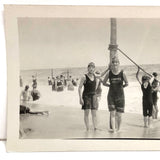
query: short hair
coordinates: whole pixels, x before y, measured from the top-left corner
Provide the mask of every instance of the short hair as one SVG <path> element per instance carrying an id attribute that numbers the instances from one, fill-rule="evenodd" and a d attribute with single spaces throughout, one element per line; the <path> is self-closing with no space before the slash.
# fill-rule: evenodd
<path id="1" fill-rule="evenodd" d="M 151 74 L 155 77 L 157 77 L 159 75 L 155 72 L 154 72 Z"/>
<path id="2" fill-rule="evenodd" d="M 146 75 L 142 76 L 142 83 L 146 82 L 144 81 L 149 81 L 150 77 Z"/>
<path id="3" fill-rule="evenodd" d="M 113 57 L 111 62 L 114 63 L 112 62 L 117 61 L 119 63 L 120 63 L 119 59 L 117 57 Z"/>
<path id="4" fill-rule="evenodd" d="M 95 69 L 95 63 L 94 62 L 90 62 L 88 65 L 88 67 L 93 66 Z"/>
<path id="5" fill-rule="evenodd" d="M 29 87 L 27 84 L 25 87 L 25 91 L 26 91 L 30 88 Z"/>

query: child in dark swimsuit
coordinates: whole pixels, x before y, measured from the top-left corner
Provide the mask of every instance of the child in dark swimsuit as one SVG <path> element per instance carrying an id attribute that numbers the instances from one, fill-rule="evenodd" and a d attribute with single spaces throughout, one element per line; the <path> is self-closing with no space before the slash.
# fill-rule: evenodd
<path id="1" fill-rule="evenodd" d="M 154 79 L 152 83 L 152 92 L 153 104 L 153 108 L 152 117 L 153 119 L 157 119 L 158 117 L 158 108 L 157 104 L 158 98 L 157 92 L 159 91 L 159 81 L 157 80 L 158 74 L 155 72 L 154 71 L 152 75 L 154 76 Z"/>
<path id="2" fill-rule="evenodd" d="M 108 98 L 107 97 L 108 102 L 108 106 L 110 113 L 110 127 L 112 132 L 115 132 L 120 130 L 121 121 L 122 113 L 124 113 L 125 101 L 124 96 L 124 92 L 123 88 L 127 86 L 128 86 L 128 82 L 125 74 L 121 69 L 120 71 L 119 64 L 120 64 L 118 59 L 117 58 L 113 58 L 111 62 L 110 69 L 109 73 L 108 71 L 103 81 L 103 85 L 109 87 Z M 107 82 L 109 79 L 109 85 Z"/>
<path id="3" fill-rule="evenodd" d="M 150 77 L 146 75 L 142 76 L 142 81 L 140 81 L 138 75 L 139 77 L 139 67 L 136 75 L 136 76 L 139 83 L 140 83 L 143 95 L 142 100 L 143 109 L 144 123 L 144 127 L 150 127 L 151 125 L 151 120 L 153 108 L 152 90 L 152 86 L 151 85 L 154 79 L 154 77 L 150 78 Z"/>
<path id="4" fill-rule="evenodd" d="M 98 81 L 95 76 L 94 73 L 95 68 L 95 64 L 92 62 L 88 64 L 88 73 L 83 76 L 85 77 L 82 77 L 79 86 L 79 90 L 78 88 L 79 94 L 80 103 L 82 106 L 83 111 L 84 109 L 84 120 L 87 132 L 89 129 L 89 111 L 91 110 L 93 126 L 94 126 L 94 130 L 98 129 L 97 128 L 97 114 L 96 114 L 98 107 L 96 92 Z M 82 91 L 82 87 L 84 87 L 83 94 Z"/>

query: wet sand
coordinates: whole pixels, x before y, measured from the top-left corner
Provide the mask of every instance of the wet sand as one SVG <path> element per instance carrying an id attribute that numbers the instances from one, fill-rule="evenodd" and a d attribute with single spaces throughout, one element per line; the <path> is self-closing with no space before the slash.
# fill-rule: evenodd
<path id="1" fill-rule="evenodd" d="M 98 130 L 96 131 L 93 130 L 92 123 L 91 114 L 90 117 L 90 130 L 87 132 L 85 129 L 83 118 L 83 110 L 77 107 L 63 106 L 46 106 L 33 104 L 31 108 L 32 111 L 41 111 L 48 110 L 50 115 L 20 115 L 20 126 L 26 129 L 26 133 L 20 138 L 29 139 L 56 139 L 79 138 L 131 138 L 135 139 L 140 138 L 140 139 L 147 138 L 160 139 L 160 120 L 154 121 L 152 128 L 143 128 L 143 117 L 141 114 L 129 113 L 123 113 L 123 120 L 122 124 L 121 129 L 118 133 L 113 133 L 109 132 L 109 112 L 106 110 L 100 110 L 97 112 L 98 118 Z"/>

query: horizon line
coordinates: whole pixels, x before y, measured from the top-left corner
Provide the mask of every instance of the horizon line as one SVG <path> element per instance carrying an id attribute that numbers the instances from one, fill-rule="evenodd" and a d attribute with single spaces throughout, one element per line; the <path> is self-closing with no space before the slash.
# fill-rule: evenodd
<path id="1" fill-rule="evenodd" d="M 29 69 L 20 69 L 20 71 L 24 71 L 35 70 L 47 70 L 51 69 L 49 70 L 56 69 L 67 69 L 80 68 L 87 68 L 87 66 L 82 66 L 80 67 L 62 67 L 50 68 L 52 67 L 44 68 L 37 68 L 33 69 L 35 68 Z M 160 65 L 159 63 L 154 63 L 156 64 L 137 64 L 140 65 Z M 122 66 L 135 66 L 136 67 L 134 64 L 130 65 L 132 64 L 128 64 L 124 65 L 119 65 Z M 96 66 L 96 68 L 99 67 L 107 67 L 104 65 L 102 66 Z"/>

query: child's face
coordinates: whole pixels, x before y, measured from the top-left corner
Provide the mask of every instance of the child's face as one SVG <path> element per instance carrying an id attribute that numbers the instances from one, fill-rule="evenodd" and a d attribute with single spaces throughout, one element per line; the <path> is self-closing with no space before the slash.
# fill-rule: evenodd
<path id="1" fill-rule="evenodd" d="M 115 68 L 119 68 L 119 61 L 117 60 L 113 60 L 112 63 L 112 67 Z"/>
<path id="2" fill-rule="evenodd" d="M 91 74 L 93 74 L 95 70 L 95 67 L 93 66 L 88 66 L 88 72 Z"/>
<path id="3" fill-rule="evenodd" d="M 145 80 L 143 84 L 145 85 L 149 85 L 147 84 L 149 83 L 147 79 L 146 82 Z"/>

